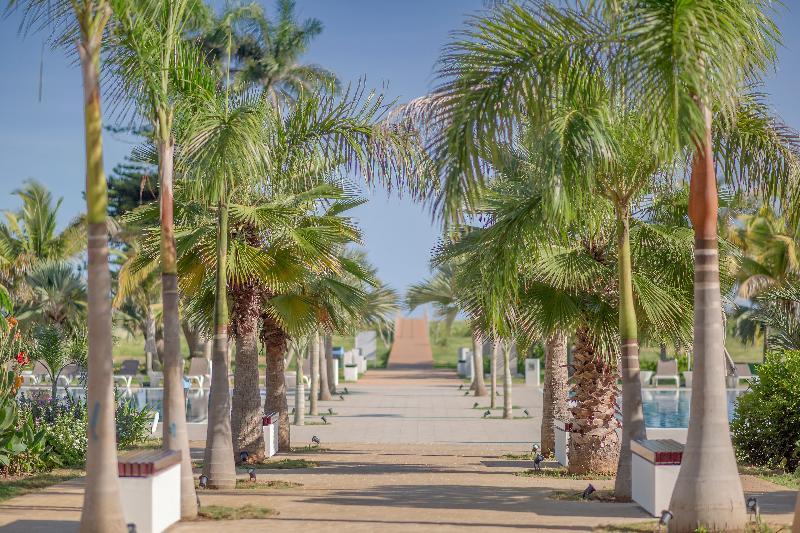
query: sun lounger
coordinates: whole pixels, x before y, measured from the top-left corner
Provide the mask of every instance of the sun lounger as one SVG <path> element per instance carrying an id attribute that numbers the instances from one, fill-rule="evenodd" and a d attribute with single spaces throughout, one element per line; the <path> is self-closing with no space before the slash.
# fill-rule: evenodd
<path id="1" fill-rule="evenodd" d="M 203 357 L 192 357 L 190 360 L 190 366 L 186 377 L 192 382 L 196 382 L 199 388 L 203 388 L 207 381 L 210 386 L 211 376 L 211 361 Z"/>
<path id="2" fill-rule="evenodd" d="M 735 367 L 737 386 L 743 381 L 744 381 L 748 384 L 758 381 L 758 376 L 753 374 L 752 373 L 748 364 L 744 363 L 736 363 Z"/>
<path id="3" fill-rule="evenodd" d="M 669 380 L 674 381 L 676 387 L 680 387 L 680 378 L 678 372 L 678 365 L 677 360 L 672 359 L 666 361 L 660 360 L 658 361 L 655 375 L 652 378 L 652 382 L 654 386 L 658 386 L 661 380 Z"/>
<path id="4" fill-rule="evenodd" d="M 125 385 L 125 388 L 130 388 L 133 378 L 139 374 L 139 361 L 137 360 L 131 359 L 122 361 L 120 372 L 113 376 L 115 381 L 118 381 Z"/>
<path id="5" fill-rule="evenodd" d="M 163 372 L 150 370 L 148 373 L 148 376 L 150 381 L 149 386 L 152 387 L 163 387 Z"/>

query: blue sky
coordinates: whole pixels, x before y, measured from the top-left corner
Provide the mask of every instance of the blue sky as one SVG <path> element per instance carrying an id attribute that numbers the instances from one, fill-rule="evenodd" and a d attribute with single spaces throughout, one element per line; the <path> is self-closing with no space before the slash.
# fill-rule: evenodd
<path id="1" fill-rule="evenodd" d="M 13 15 L 0 22 L 0 70 L 3 74 L 0 93 L 0 209 L 16 208 L 17 204 L 8 193 L 29 177 L 37 178 L 64 200 L 61 216 L 62 224 L 84 209 L 82 196 L 84 176 L 80 72 L 61 51 L 45 50 L 42 101 L 38 101 L 39 69 L 42 36 L 30 35 L 23 39 L 18 33 L 19 17 Z M 323 34 L 313 42 L 306 60 L 330 68 L 346 83 L 366 79 L 367 86 L 378 88 L 402 102 L 426 93 L 435 83 L 434 65 L 449 32 L 460 27 L 467 15 L 483 8 L 483 0 L 297 0 L 299 18 L 314 16 L 326 26 Z M 365 244 L 382 277 L 394 287 L 401 290 L 428 275 L 430 251 L 440 232 L 427 212 L 406 198 L 388 197 L 382 190 L 369 193 L 371 201 L 354 211 L 365 234 Z M 784 34 L 785 47 L 781 50 L 777 73 L 769 77 L 767 87 L 773 106 L 789 125 L 800 128 L 800 109 L 796 104 L 800 81 L 800 8 L 792 12 L 782 11 L 777 21 Z M 108 171 L 128 153 L 132 145 L 123 139 L 105 135 L 105 166 Z M 263 2 L 268 11 L 273 3 Z"/>

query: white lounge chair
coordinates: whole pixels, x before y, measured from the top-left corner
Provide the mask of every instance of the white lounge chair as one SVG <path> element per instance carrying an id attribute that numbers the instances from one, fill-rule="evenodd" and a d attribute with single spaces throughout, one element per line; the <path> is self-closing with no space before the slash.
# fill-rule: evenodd
<path id="1" fill-rule="evenodd" d="M 38 385 L 49 380 L 50 374 L 47 366 L 40 361 L 36 361 L 36 362 L 32 371 L 32 375 Z"/>
<path id="2" fill-rule="evenodd" d="M 149 386 L 152 388 L 159 387 L 163 387 L 163 372 L 151 370 L 147 373 L 150 381 Z"/>
<path id="3" fill-rule="evenodd" d="M 207 380 L 210 386 L 211 376 L 211 361 L 203 357 L 192 357 L 190 360 L 190 365 L 189 370 L 186 376 L 190 382 L 196 382 L 199 388 L 203 389 Z"/>
<path id="4" fill-rule="evenodd" d="M 737 387 L 743 381 L 749 385 L 750 384 L 758 381 L 758 376 L 753 374 L 752 373 L 748 364 L 744 363 L 736 363 L 735 366 L 737 383 Z"/>
<path id="5" fill-rule="evenodd" d="M 122 362 L 119 374 L 113 376 L 115 381 L 118 381 L 125 385 L 126 389 L 130 388 L 133 378 L 139 374 L 139 361 L 134 359 L 129 359 Z"/>
<path id="6" fill-rule="evenodd" d="M 676 387 L 680 387 L 680 378 L 678 372 L 678 363 L 676 359 L 672 359 L 666 361 L 660 360 L 658 361 L 655 375 L 652 378 L 652 382 L 654 386 L 659 386 L 661 380 L 669 380 L 674 381 Z"/>

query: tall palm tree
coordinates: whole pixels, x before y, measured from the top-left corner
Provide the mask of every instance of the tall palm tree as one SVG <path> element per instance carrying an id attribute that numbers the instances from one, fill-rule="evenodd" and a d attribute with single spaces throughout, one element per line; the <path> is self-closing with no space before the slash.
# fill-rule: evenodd
<path id="1" fill-rule="evenodd" d="M 53 41 L 61 45 L 76 46 L 80 62 L 83 82 L 86 156 L 86 186 L 88 245 L 88 303 L 89 371 L 87 401 L 90 411 L 86 468 L 87 475 L 80 529 L 84 532 L 109 532 L 124 531 L 118 482 L 114 411 L 111 317 L 111 280 L 108 257 L 107 188 L 103 167 L 102 122 L 100 87 L 100 69 L 102 38 L 112 13 L 109 0 L 85 0 L 73 2 L 38 0 L 10 0 L 9 5 L 12 9 L 20 7 L 24 10 L 26 26 L 53 28 Z"/>
<path id="2" fill-rule="evenodd" d="M 598 73 L 610 65 L 615 88 L 646 109 L 653 135 L 676 150 L 692 153 L 689 212 L 697 237 L 698 276 L 696 309 L 695 350 L 703 361 L 697 369 L 702 379 L 694 382 L 696 393 L 684 464 L 673 504 L 681 520 L 671 522 L 671 528 L 718 527 L 742 527 L 745 519 L 742 493 L 728 432 L 725 404 L 721 317 L 716 246 L 717 202 L 714 155 L 722 156 L 726 179 L 774 195 L 787 195 L 794 179 L 779 179 L 797 174 L 793 153 L 763 151 L 752 157 L 724 157 L 743 148 L 738 141 L 720 143 L 711 130 L 725 118 L 712 121 L 712 111 L 723 117 L 734 116 L 745 82 L 753 81 L 773 59 L 777 31 L 759 0 L 701 1 L 688 6 L 679 1 L 606 1 L 570 9 L 535 1 L 533 10 L 517 5 L 504 6 L 470 23 L 445 52 L 441 68 L 444 80 L 438 91 L 419 106 L 422 116 L 436 122 L 433 150 L 440 162 L 445 182 L 435 204 L 453 216 L 465 202 L 469 205 L 479 197 L 484 159 L 493 156 L 492 146 L 511 139 L 521 123 L 528 119 L 548 121 L 554 96 L 587 92 L 594 81 L 583 74 L 587 68 Z M 700 427 L 715 427 L 714 439 L 701 439 Z M 699 490 L 710 483 L 719 484 L 724 490 Z M 758 184 L 762 178 L 771 182 L 762 188 Z"/>
<path id="3" fill-rule="evenodd" d="M 412 311 L 422 305 L 433 304 L 436 313 L 443 326 L 443 336 L 448 337 L 453 323 L 461 310 L 457 303 L 458 288 L 455 284 L 455 265 L 446 263 L 437 267 L 432 277 L 409 287 L 406 294 L 406 306 Z M 473 330 L 473 359 L 474 377 L 471 387 L 475 392 L 475 396 L 487 396 L 487 391 L 484 381 L 483 370 L 482 343 L 479 339 L 477 332 Z"/>
<path id="4" fill-rule="evenodd" d="M 198 515 L 185 418 L 185 405 L 183 391 L 183 360 L 180 354 L 180 340 L 179 301 L 173 213 L 173 185 L 175 140 L 173 130 L 178 103 L 197 93 L 206 94 L 213 91 L 213 79 L 203 68 L 203 63 L 193 44 L 184 38 L 193 17 L 197 16 L 197 3 L 192 0 L 150 0 L 143 2 L 131 2 L 127 0 L 111 0 L 115 13 L 112 36 L 114 46 L 111 61 L 120 84 L 120 98 L 129 98 L 134 101 L 137 110 L 149 123 L 153 130 L 153 140 L 158 154 L 159 198 L 161 209 L 161 282 L 164 343 L 164 402 L 163 445 L 165 449 L 181 451 L 181 517 L 190 519 Z"/>
<path id="5" fill-rule="evenodd" d="M 80 329 L 85 325 L 87 302 L 87 288 L 82 277 L 72 264 L 65 261 L 48 261 L 39 261 L 31 270 L 26 277 L 25 283 L 31 295 L 18 306 L 17 317 L 26 328 L 34 324 L 45 325 L 56 325 L 68 331 Z"/>

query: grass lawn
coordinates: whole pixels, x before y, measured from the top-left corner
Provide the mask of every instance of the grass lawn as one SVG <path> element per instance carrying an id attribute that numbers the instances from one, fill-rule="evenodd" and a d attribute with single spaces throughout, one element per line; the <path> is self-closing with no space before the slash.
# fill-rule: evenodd
<path id="1" fill-rule="evenodd" d="M 6 478 L 0 477 L 0 501 L 2 501 L 41 490 L 52 485 L 85 475 L 85 471 L 78 469 L 57 469 L 50 472 L 37 474 L 28 476 L 12 476 Z"/>
<path id="2" fill-rule="evenodd" d="M 241 507 L 232 507 L 216 505 L 201 506 L 198 515 L 198 520 L 230 520 L 261 519 L 266 518 L 277 513 L 271 509 L 248 504 Z"/>

